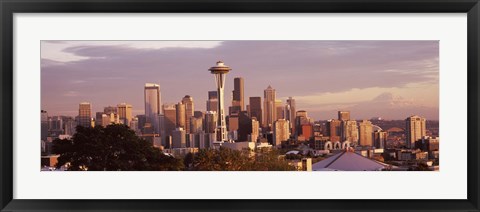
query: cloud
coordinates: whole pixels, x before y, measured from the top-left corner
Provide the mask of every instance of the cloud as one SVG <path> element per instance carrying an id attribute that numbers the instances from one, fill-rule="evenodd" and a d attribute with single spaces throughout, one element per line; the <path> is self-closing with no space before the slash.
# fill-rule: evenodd
<path id="1" fill-rule="evenodd" d="M 194 99 L 197 109 L 204 109 L 207 91 L 215 90 L 213 79 L 208 70 L 217 60 L 222 60 L 233 69 L 227 76 L 225 99 L 228 107 L 233 87 L 233 78 L 239 76 L 245 78 L 245 96 L 247 103 L 250 96 L 263 96 L 263 91 L 269 84 L 276 89 L 278 97 L 296 97 L 299 107 L 312 108 L 316 105 L 327 104 L 338 104 L 347 105 L 370 100 L 384 92 L 398 94 L 426 106 L 438 103 L 438 41 L 229 41 L 219 42 L 206 48 L 172 46 L 160 48 L 148 48 L 149 41 L 145 41 L 136 46 L 132 45 L 133 41 L 124 43 L 94 42 L 79 42 L 69 41 L 67 46 L 59 50 L 64 54 L 83 59 L 58 62 L 44 55 L 44 50 L 48 50 L 48 46 L 42 48 L 42 100 L 47 99 L 53 104 L 58 101 L 54 97 L 62 95 L 61 91 L 74 90 L 89 94 L 90 101 L 99 109 L 105 105 L 121 102 L 129 102 L 143 109 L 143 83 L 148 82 L 160 83 L 162 92 L 162 101 L 167 102 L 177 102 L 185 95 L 191 95 Z M 419 91 L 413 91 L 412 84 L 424 88 Z M 191 42 L 192 46 L 200 46 L 202 42 L 196 42 Z M 86 81 L 78 84 L 67 83 L 73 81 Z M 152 47 L 162 42 L 150 42 Z"/>

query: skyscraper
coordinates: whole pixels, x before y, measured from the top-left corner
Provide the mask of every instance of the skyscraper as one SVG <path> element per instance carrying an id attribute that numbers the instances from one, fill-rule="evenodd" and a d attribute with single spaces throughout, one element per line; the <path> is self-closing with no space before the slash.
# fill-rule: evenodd
<path id="1" fill-rule="evenodd" d="M 155 133 L 160 133 L 159 125 L 158 116 L 161 112 L 160 108 L 161 104 L 160 85 L 151 83 L 146 83 L 144 89 L 145 114 L 146 122 L 146 123 L 150 123 L 153 127 Z M 144 126 L 139 126 L 142 127 Z"/>
<path id="2" fill-rule="evenodd" d="M 232 106 L 239 106 L 240 111 L 243 111 L 244 109 L 244 79 L 240 77 L 236 77 L 238 78 L 234 78 L 234 84 L 233 97 Z"/>
<path id="3" fill-rule="evenodd" d="M 209 91 L 208 94 L 208 98 L 206 104 L 206 111 L 213 111 L 218 112 L 218 98 L 217 91 Z"/>
<path id="4" fill-rule="evenodd" d="M 217 124 L 217 119 L 218 121 L 217 115 L 215 111 L 207 111 L 205 115 L 204 128 L 205 133 L 209 134 L 214 133 L 216 132 Z"/>
<path id="5" fill-rule="evenodd" d="M 48 115 L 47 111 L 41 110 L 41 140 L 45 141 L 47 140 L 49 127 L 48 122 Z"/>
<path id="6" fill-rule="evenodd" d="M 277 119 L 285 119 L 285 114 L 284 116 L 285 110 L 285 109 L 281 100 L 277 99 L 275 102 L 276 118 Z"/>
<path id="7" fill-rule="evenodd" d="M 231 68 L 225 65 L 222 61 L 218 61 L 215 66 L 211 67 L 209 70 L 211 73 L 215 75 L 215 79 L 217 88 L 218 100 L 218 117 L 217 142 L 222 142 L 227 141 L 227 134 L 225 117 L 224 104 L 224 90 L 226 75 L 231 69 Z"/>
<path id="8" fill-rule="evenodd" d="M 255 117 L 257 121 L 258 121 L 263 123 L 262 114 L 262 108 L 261 97 L 250 97 L 249 99 L 250 117 L 253 118 Z"/>
<path id="9" fill-rule="evenodd" d="M 129 126 L 129 124 L 132 119 L 132 105 L 126 103 L 122 103 L 117 105 L 117 110 L 120 121 L 124 124 L 128 126 Z"/>
<path id="10" fill-rule="evenodd" d="M 359 142 L 361 146 L 373 146 L 373 126 L 371 122 L 367 120 L 363 120 L 359 125 L 359 138 L 360 136 Z"/>
<path id="11" fill-rule="evenodd" d="M 175 105 L 176 111 L 176 128 L 181 128 L 185 129 L 186 123 L 186 109 L 185 105 L 181 102 L 179 102 L 179 103 Z"/>
<path id="12" fill-rule="evenodd" d="M 167 136 L 172 136 L 172 131 L 176 129 L 175 128 L 177 124 L 177 116 L 176 109 L 175 105 L 171 104 L 165 104 L 161 107 L 163 107 L 164 123 L 164 129 L 165 135 L 161 135 L 163 136 L 161 137 L 165 139 Z"/>
<path id="13" fill-rule="evenodd" d="M 338 111 L 338 120 L 343 121 L 350 120 L 350 111 Z"/>
<path id="14" fill-rule="evenodd" d="M 383 149 L 386 148 L 386 143 L 387 135 L 388 135 L 386 131 L 379 130 L 375 130 L 377 131 L 374 131 L 373 136 L 374 141 L 373 142 L 375 147 L 379 149 Z"/>
<path id="15" fill-rule="evenodd" d="M 357 121 L 353 120 L 343 120 L 345 121 L 341 121 L 341 141 L 348 141 L 352 143 L 353 144 L 357 144 L 359 139 L 359 131 L 357 123 Z"/>
<path id="16" fill-rule="evenodd" d="M 263 123 L 265 127 L 272 126 L 274 121 L 276 121 L 276 109 L 275 105 L 276 95 L 275 89 L 274 89 L 269 85 L 267 89 L 264 90 L 264 116 L 263 114 L 264 119 L 264 123 Z"/>
<path id="17" fill-rule="evenodd" d="M 294 99 L 291 97 L 290 96 L 287 100 L 287 104 L 285 107 L 285 119 L 289 121 L 291 126 L 290 127 L 292 128 L 291 132 L 294 133 L 295 131 L 295 124 L 296 110 L 296 106 L 295 99 Z"/>
<path id="18" fill-rule="evenodd" d="M 191 96 L 187 95 L 184 98 L 183 96 L 182 102 L 185 106 L 185 129 L 186 133 L 191 133 L 190 119 L 193 115 L 194 117 L 194 104 L 193 99 Z"/>
<path id="19" fill-rule="evenodd" d="M 339 120 L 334 119 L 327 121 L 327 126 L 328 136 L 330 137 L 330 141 L 334 142 L 339 141 L 340 141 L 341 135 L 341 123 L 343 123 Z"/>
<path id="20" fill-rule="evenodd" d="M 87 102 L 83 102 L 79 104 L 79 110 L 78 121 L 78 125 L 85 127 L 91 127 L 92 113 L 91 108 L 91 104 Z"/>
<path id="21" fill-rule="evenodd" d="M 273 146 L 281 146 L 281 142 L 283 141 L 287 141 L 289 138 L 290 134 L 289 127 L 289 123 L 287 120 L 283 119 L 279 119 L 274 122 L 273 131 Z"/>
<path id="22" fill-rule="evenodd" d="M 252 142 L 257 142 L 257 140 L 259 136 L 259 130 L 260 126 L 259 121 L 258 122 L 254 116 L 252 119 L 251 117 L 252 125 L 252 130 L 250 138 L 251 143 Z"/>
<path id="23" fill-rule="evenodd" d="M 173 148 L 186 148 L 186 134 L 184 129 L 182 128 L 175 128 L 177 129 L 173 131 L 172 140 L 172 144 Z"/>
<path id="24" fill-rule="evenodd" d="M 426 119 L 415 115 L 409 117 L 405 120 L 406 122 L 406 142 L 407 148 L 415 148 L 415 141 L 419 140 L 424 136 L 426 136 Z"/>

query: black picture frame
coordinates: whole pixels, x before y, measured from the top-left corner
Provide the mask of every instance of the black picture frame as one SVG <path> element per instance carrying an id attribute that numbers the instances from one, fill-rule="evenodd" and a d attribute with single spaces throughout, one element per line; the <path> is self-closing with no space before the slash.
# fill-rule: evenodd
<path id="1" fill-rule="evenodd" d="M 69 210 L 86 211 L 221 211 L 357 211 L 388 210 L 411 211 L 479 211 L 479 135 L 478 121 L 480 117 L 478 111 L 479 89 L 479 20 L 480 6 L 478 0 L 326 0 L 233 0 L 226 1 L 216 0 L 87 0 L 0 0 L 1 18 L 1 55 L 0 59 L 1 69 L 1 100 L 0 113 L 1 127 L 0 158 L 0 207 L 1 211 L 65 211 Z M 198 200 L 36 200 L 13 199 L 13 129 L 13 108 L 13 13 L 121 13 L 139 12 L 144 13 L 201 13 L 206 12 L 217 13 L 221 12 L 236 13 L 294 13 L 395 13 L 468 13 L 468 124 L 468 150 L 467 154 L 468 180 L 468 198 L 464 200 L 361 200 Z"/>

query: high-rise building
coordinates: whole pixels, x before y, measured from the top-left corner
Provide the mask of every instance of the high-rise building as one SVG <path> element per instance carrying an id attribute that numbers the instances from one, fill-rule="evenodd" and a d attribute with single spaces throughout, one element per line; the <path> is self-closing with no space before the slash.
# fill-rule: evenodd
<path id="1" fill-rule="evenodd" d="M 373 146 L 373 126 L 371 122 L 367 120 L 363 120 L 359 125 L 359 138 L 360 136 L 359 142 L 361 146 Z"/>
<path id="2" fill-rule="evenodd" d="M 132 119 L 132 105 L 126 103 L 122 103 L 117 105 L 117 111 L 119 118 L 121 122 L 122 123 L 128 126 L 129 126 L 129 124 Z"/>
<path id="3" fill-rule="evenodd" d="M 106 106 L 108 107 L 104 107 L 104 113 L 106 114 L 110 114 L 112 113 L 117 114 L 117 107 L 111 106 Z"/>
<path id="4" fill-rule="evenodd" d="M 236 77 L 238 78 L 234 78 L 234 86 L 233 95 L 232 106 L 239 106 L 239 111 L 243 111 L 244 109 L 244 79 L 240 77 Z"/>
<path id="5" fill-rule="evenodd" d="M 330 141 L 333 142 L 340 141 L 341 135 L 341 121 L 336 119 L 332 119 L 327 122 L 327 133 L 330 138 Z"/>
<path id="6" fill-rule="evenodd" d="M 285 108 L 281 100 L 278 99 L 275 101 L 276 119 L 286 119 L 285 116 Z"/>
<path id="7" fill-rule="evenodd" d="M 296 131 L 296 135 L 300 135 L 302 134 L 302 130 L 301 126 L 306 124 L 310 124 L 311 122 L 311 120 L 308 116 L 307 112 L 304 110 L 298 110 L 300 111 L 296 111 L 295 123 L 296 127 L 295 126 Z"/>
<path id="8" fill-rule="evenodd" d="M 186 133 L 191 133 L 190 126 L 190 117 L 193 117 L 194 115 L 194 104 L 193 99 L 191 96 L 187 95 L 184 98 L 183 96 L 182 102 L 185 106 L 185 129 Z"/>
<path id="9" fill-rule="evenodd" d="M 276 109 L 275 105 L 276 97 L 276 91 L 269 85 L 264 91 L 264 114 L 263 116 L 264 120 L 264 124 L 263 122 L 264 127 L 272 126 L 274 121 L 276 121 Z"/>
<path id="10" fill-rule="evenodd" d="M 199 132 L 203 131 L 203 118 L 199 117 L 199 118 L 193 116 L 191 117 L 190 118 L 190 133 L 194 134 L 201 133 Z"/>
<path id="11" fill-rule="evenodd" d="M 231 68 L 225 65 L 222 61 L 218 61 L 215 66 L 211 67 L 209 70 L 211 73 L 215 75 L 215 79 L 217 88 L 218 100 L 218 121 L 217 126 L 218 124 L 217 135 L 217 142 L 222 142 L 227 141 L 227 134 L 224 105 L 224 89 L 226 77 L 226 75 L 231 69 Z"/>
<path id="12" fill-rule="evenodd" d="M 239 128 L 239 115 L 237 114 L 233 115 L 228 116 L 228 132 L 230 132 L 237 131 Z"/>
<path id="13" fill-rule="evenodd" d="M 175 105 L 171 104 L 164 104 L 162 110 L 163 108 L 164 122 L 164 135 L 161 136 L 164 138 L 166 138 L 168 136 L 172 136 L 172 132 L 175 130 L 177 123 L 177 114 Z"/>
<path id="14" fill-rule="evenodd" d="M 49 127 L 48 126 L 48 115 L 47 111 L 41 110 L 41 140 L 45 141 L 47 140 Z"/>
<path id="15" fill-rule="evenodd" d="M 347 141 L 351 142 L 351 144 L 357 144 L 359 139 L 359 132 L 358 128 L 357 121 L 353 120 L 343 120 L 345 121 L 341 121 L 341 140 L 342 142 Z"/>
<path id="16" fill-rule="evenodd" d="M 386 148 L 386 143 L 387 135 L 388 135 L 386 131 L 379 130 L 375 130 L 373 134 L 374 144 L 375 148 L 382 149 Z"/>
<path id="17" fill-rule="evenodd" d="M 252 133 L 252 119 L 249 117 L 247 112 L 245 111 L 241 111 L 238 115 L 238 124 L 239 126 L 237 132 L 238 130 L 238 141 L 242 142 L 247 141 L 249 141 L 249 135 L 253 134 Z"/>
<path id="18" fill-rule="evenodd" d="M 405 118 L 406 124 L 406 142 L 407 148 L 415 148 L 415 142 L 420 139 L 424 136 L 426 136 L 426 119 L 415 115 L 411 116 L 406 119 Z"/>
<path id="19" fill-rule="evenodd" d="M 146 83 L 144 89 L 145 114 L 146 122 L 151 124 L 153 127 L 155 133 L 159 133 L 160 132 L 158 119 L 158 115 L 161 114 L 161 100 L 160 87 L 158 84 L 150 83 Z"/>
<path id="20" fill-rule="evenodd" d="M 350 120 L 350 111 L 338 111 L 338 120 L 343 121 Z"/>
<path id="21" fill-rule="evenodd" d="M 179 103 L 175 105 L 176 111 L 176 128 L 181 128 L 185 129 L 186 123 L 186 110 L 185 105 L 181 102 L 179 102 Z"/>
<path id="22" fill-rule="evenodd" d="M 204 131 L 208 134 L 211 134 L 216 132 L 217 124 L 217 119 L 218 121 L 217 115 L 215 111 L 207 111 L 205 115 L 204 127 Z"/>
<path id="23" fill-rule="evenodd" d="M 91 108 L 91 104 L 87 102 L 83 102 L 79 104 L 79 110 L 78 121 L 78 125 L 85 127 L 91 127 L 92 112 Z"/>
<path id="24" fill-rule="evenodd" d="M 296 110 L 296 106 L 295 99 L 294 99 L 291 97 L 290 96 L 287 100 L 287 104 L 285 107 L 285 119 L 289 121 L 291 126 L 290 125 L 291 131 L 293 134 L 295 131 L 295 124 Z"/>
<path id="25" fill-rule="evenodd" d="M 70 117 L 65 117 L 64 120 L 64 134 L 72 136 L 76 133 L 76 128 L 75 130 L 76 124 L 74 118 Z"/>
<path id="26" fill-rule="evenodd" d="M 259 130 L 260 126 L 259 121 L 258 122 L 254 116 L 251 120 L 252 122 L 252 130 L 250 138 L 251 143 L 252 142 L 257 142 L 259 135 Z"/>
<path id="27" fill-rule="evenodd" d="M 306 124 L 302 124 L 300 130 L 301 128 L 301 134 L 299 135 L 303 136 L 304 139 L 308 141 L 309 140 L 313 137 L 314 133 L 313 135 L 313 125 L 310 123 Z"/>
<path id="28" fill-rule="evenodd" d="M 173 148 L 186 148 L 186 133 L 184 129 L 182 128 L 177 128 L 173 131 L 172 140 L 172 144 Z"/>
<path id="29" fill-rule="evenodd" d="M 262 114 L 262 108 L 261 97 L 250 97 L 249 100 L 249 105 L 250 111 L 249 116 L 252 118 L 256 117 L 256 120 L 263 123 Z"/>
<path id="30" fill-rule="evenodd" d="M 281 146 L 281 142 L 283 141 L 287 141 L 289 139 L 290 135 L 289 127 L 289 123 L 287 120 L 283 119 L 279 119 L 274 122 L 273 131 L 273 146 Z"/>

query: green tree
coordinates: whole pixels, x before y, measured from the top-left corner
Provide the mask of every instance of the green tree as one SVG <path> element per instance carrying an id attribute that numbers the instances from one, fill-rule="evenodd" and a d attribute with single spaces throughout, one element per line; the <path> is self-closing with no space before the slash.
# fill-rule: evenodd
<path id="1" fill-rule="evenodd" d="M 126 125 L 118 124 L 113 124 L 106 127 L 98 126 L 91 128 L 87 128 L 79 126 L 76 129 L 76 133 L 71 140 L 64 139 L 62 140 L 58 139 L 53 142 L 53 152 L 60 155 L 57 166 L 59 167 L 66 164 L 70 164 L 68 170 L 111 171 L 143 171 L 166 170 L 183 170 L 183 165 L 182 161 L 163 154 L 159 149 L 153 147 L 152 144 L 140 138 L 131 130 Z"/>

